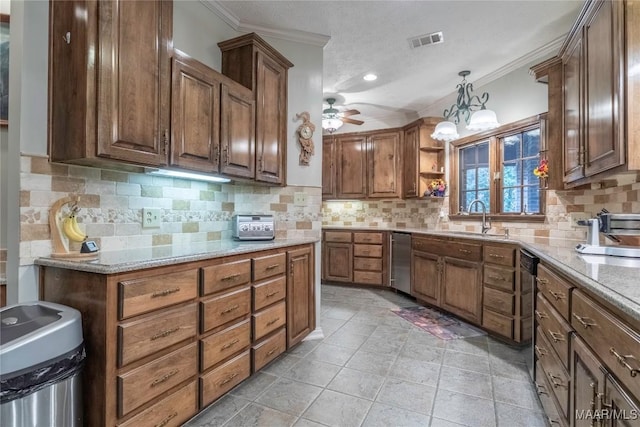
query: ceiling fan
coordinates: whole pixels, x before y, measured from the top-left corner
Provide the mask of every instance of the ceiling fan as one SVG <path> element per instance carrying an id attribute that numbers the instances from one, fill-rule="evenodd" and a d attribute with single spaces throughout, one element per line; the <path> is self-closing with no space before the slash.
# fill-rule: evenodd
<path id="1" fill-rule="evenodd" d="M 349 116 L 360 114 L 360 111 L 353 109 L 341 111 L 333 107 L 336 98 L 327 98 L 326 101 L 329 105 L 329 108 L 323 110 L 322 119 L 322 128 L 330 133 L 334 132 L 345 123 L 348 123 L 356 125 L 362 125 L 364 121 L 349 118 Z"/>

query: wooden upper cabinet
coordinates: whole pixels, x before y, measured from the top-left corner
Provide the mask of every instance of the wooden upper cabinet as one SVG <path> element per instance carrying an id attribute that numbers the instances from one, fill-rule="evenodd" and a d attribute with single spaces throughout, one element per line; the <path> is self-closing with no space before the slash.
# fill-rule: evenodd
<path id="1" fill-rule="evenodd" d="M 255 33 L 250 33 L 218 44 L 222 53 L 222 73 L 251 90 L 255 104 L 255 177 L 256 181 L 285 185 L 287 122 L 287 93 L 288 69 L 294 65 Z"/>
<path id="2" fill-rule="evenodd" d="M 343 136 L 338 138 L 336 149 L 336 163 L 338 168 L 337 175 L 337 194 L 338 198 L 364 198 L 367 194 L 367 137 L 355 135 L 353 136 Z"/>
<path id="3" fill-rule="evenodd" d="M 249 178 L 255 178 L 255 105 L 252 92 L 242 85 L 229 81 L 222 84 L 221 91 L 221 160 L 220 169 L 222 173 L 233 176 Z"/>
<path id="4" fill-rule="evenodd" d="M 399 131 L 372 135 L 368 139 L 368 197 L 373 198 L 398 198 L 401 196 L 399 179 L 400 175 L 400 161 L 401 157 L 400 152 L 401 147 L 400 144 L 402 138 Z"/>
<path id="5" fill-rule="evenodd" d="M 582 60 L 582 37 L 576 37 L 570 46 L 563 67 L 564 105 L 564 162 L 563 169 L 565 182 L 571 182 L 584 176 L 582 156 L 583 156 L 582 107 L 582 103 L 583 95 L 581 90 L 583 77 L 581 64 Z"/>
<path id="6" fill-rule="evenodd" d="M 178 51 L 174 51 L 172 74 L 172 131 L 170 164 L 192 170 L 214 173 L 219 171 L 220 115 L 220 75 L 210 68 Z"/>
<path id="7" fill-rule="evenodd" d="M 324 136 L 323 141 L 322 175 L 322 195 L 323 199 L 329 199 L 336 198 L 336 181 L 335 158 L 335 136 Z"/>
<path id="8" fill-rule="evenodd" d="M 404 198 L 414 198 L 419 196 L 418 189 L 418 184 L 419 180 L 418 173 L 418 167 L 419 161 L 418 152 L 420 144 L 419 138 L 420 136 L 420 132 L 419 125 L 414 124 L 404 130 L 403 155 L 403 164 L 402 168 L 403 182 L 403 188 L 402 193 Z"/>
<path id="9" fill-rule="evenodd" d="M 76 1 L 50 2 L 49 24 L 50 28 L 49 47 L 49 152 L 51 161 L 91 165 L 104 163 L 103 159 L 150 166 L 167 165 L 170 124 L 170 112 L 172 27 L 172 1 L 138 2 L 112 0 L 98 2 Z"/>

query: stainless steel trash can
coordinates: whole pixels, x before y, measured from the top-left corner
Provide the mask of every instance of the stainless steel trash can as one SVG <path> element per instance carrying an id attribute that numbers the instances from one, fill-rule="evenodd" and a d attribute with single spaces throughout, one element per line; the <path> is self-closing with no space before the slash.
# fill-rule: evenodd
<path id="1" fill-rule="evenodd" d="M 80 427 L 83 425 L 80 375 L 85 356 L 80 312 L 67 306 L 40 301 L 9 306 L 0 310 L 0 426 L 7 427 Z"/>

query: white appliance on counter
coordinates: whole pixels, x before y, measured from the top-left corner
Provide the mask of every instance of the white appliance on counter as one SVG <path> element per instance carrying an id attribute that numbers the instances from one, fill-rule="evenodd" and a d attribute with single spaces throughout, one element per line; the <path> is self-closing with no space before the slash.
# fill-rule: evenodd
<path id="1" fill-rule="evenodd" d="M 232 219 L 232 237 L 236 240 L 248 241 L 253 240 L 273 240 L 275 237 L 275 228 L 273 215 L 234 215 Z"/>

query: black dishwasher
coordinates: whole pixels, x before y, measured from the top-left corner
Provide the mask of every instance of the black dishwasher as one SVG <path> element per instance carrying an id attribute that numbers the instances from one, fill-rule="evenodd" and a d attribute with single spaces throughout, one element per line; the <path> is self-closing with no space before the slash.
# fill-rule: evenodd
<path id="1" fill-rule="evenodd" d="M 537 270 L 537 266 L 540 259 L 525 250 L 521 249 L 520 252 L 520 276 L 522 293 L 526 293 L 530 288 L 531 292 L 531 298 L 533 298 L 532 307 L 535 307 L 535 291 Z M 534 379 L 535 354 L 532 347 L 530 353 L 530 357 L 527 358 L 527 363 L 530 375 Z M 535 336 L 535 327 L 536 323 L 532 321 L 532 340 Z"/>

